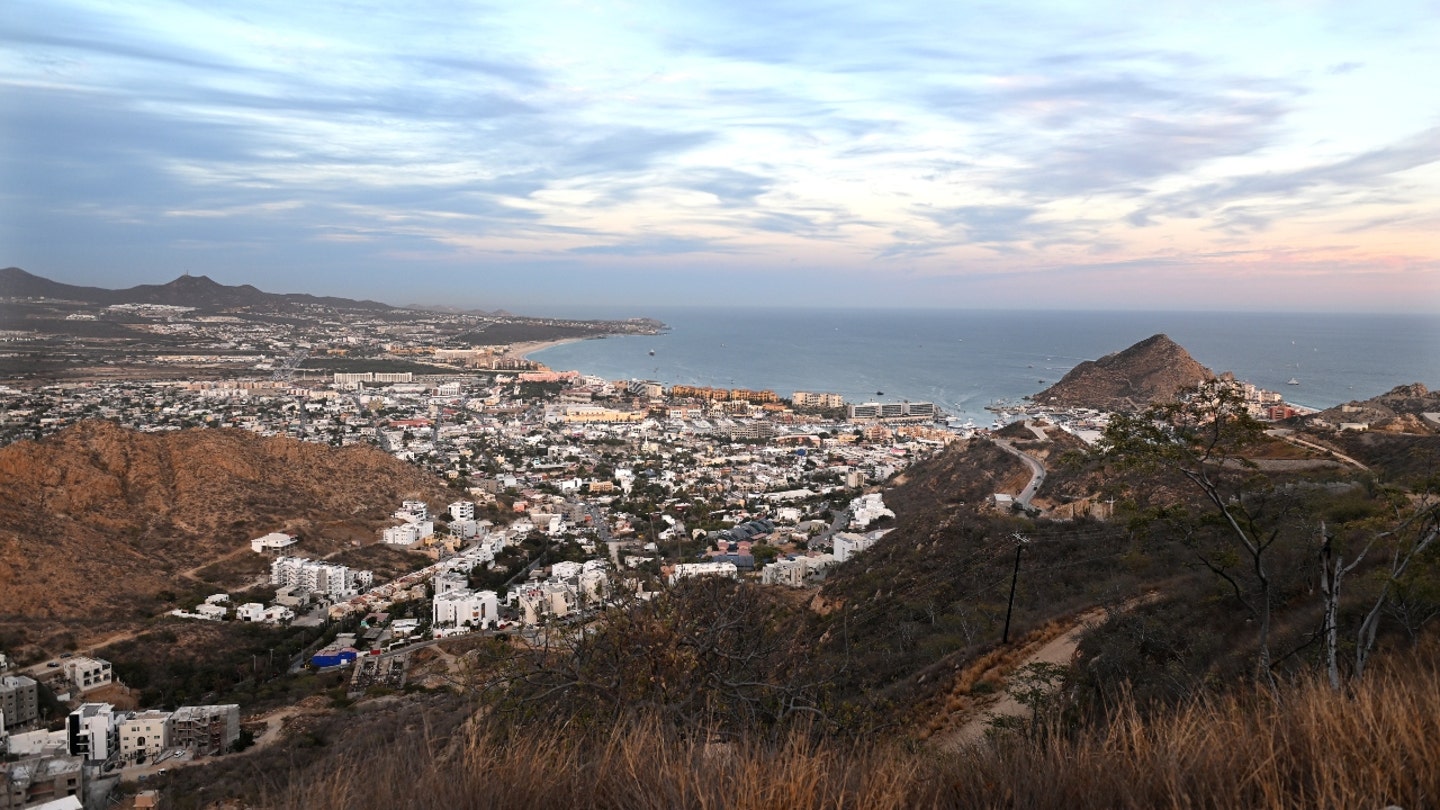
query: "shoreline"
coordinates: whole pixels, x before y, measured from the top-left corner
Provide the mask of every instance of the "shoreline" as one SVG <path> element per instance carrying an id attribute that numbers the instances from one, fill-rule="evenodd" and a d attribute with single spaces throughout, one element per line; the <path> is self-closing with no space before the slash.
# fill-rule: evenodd
<path id="1" fill-rule="evenodd" d="M 507 356 L 528 360 L 532 360 L 531 355 L 547 349 L 591 339 L 587 337 L 569 337 L 546 340 L 530 341 L 511 344 L 506 352 Z"/>

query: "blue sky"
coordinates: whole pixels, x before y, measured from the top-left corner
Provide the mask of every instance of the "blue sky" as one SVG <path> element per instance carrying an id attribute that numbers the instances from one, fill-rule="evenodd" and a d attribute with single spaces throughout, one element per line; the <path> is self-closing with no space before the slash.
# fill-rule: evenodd
<path id="1" fill-rule="evenodd" d="M 1440 311 L 1440 2 L 1214 2 L 956 3 L 734 2 L 716 3 L 220 2 L 9 0 L 0 28 L 0 262 L 67 282 L 114 287 L 167 281 L 185 271 L 266 289 L 481 307 L 538 308 L 691 303 L 989 307 Z"/>

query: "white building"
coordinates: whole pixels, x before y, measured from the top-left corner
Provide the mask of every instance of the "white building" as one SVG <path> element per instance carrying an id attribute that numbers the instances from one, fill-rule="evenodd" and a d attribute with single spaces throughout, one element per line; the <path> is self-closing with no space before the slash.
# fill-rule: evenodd
<path id="1" fill-rule="evenodd" d="M 412 545 L 434 534 L 434 525 L 432 521 L 424 520 L 420 521 L 409 522 L 382 530 L 382 541 L 388 544 L 406 546 Z"/>
<path id="2" fill-rule="evenodd" d="M 271 563 L 271 584 L 281 588 L 292 588 L 309 593 L 317 592 L 339 599 L 348 598 L 371 586 L 373 579 L 373 572 L 351 569 L 346 566 L 296 557 L 278 557 Z"/>
<path id="3" fill-rule="evenodd" d="M 280 551 L 294 545 L 299 541 L 296 537 L 276 532 L 258 538 L 252 539 L 251 543 L 253 552 L 262 553 L 269 551 Z"/>
<path id="4" fill-rule="evenodd" d="M 448 511 L 453 521 L 458 521 L 473 520 L 475 515 L 475 503 L 471 501 L 458 501 L 449 505 Z"/>
<path id="5" fill-rule="evenodd" d="M 848 507 L 851 514 L 850 527 L 854 529 L 863 529 L 871 523 L 884 517 L 895 518 L 894 513 L 884 505 L 883 498 L 880 493 L 870 493 L 852 500 Z"/>
<path id="6" fill-rule="evenodd" d="M 435 594 L 439 595 L 452 592 L 467 590 L 469 586 L 468 576 L 463 571 L 453 570 L 437 574 L 433 579 Z"/>
<path id="7" fill-rule="evenodd" d="M 669 583 L 673 585 L 684 579 L 693 577 L 720 576 L 738 580 L 738 569 L 733 562 L 704 562 L 702 563 L 687 563 L 677 564 L 669 579 Z"/>
<path id="8" fill-rule="evenodd" d="M 462 627 L 468 625 L 478 629 L 486 629 L 494 626 L 499 621 L 499 610 L 498 595 L 493 591 L 485 591 L 473 592 L 467 589 L 459 589 L 436 595 L 432 607 L 432 625 L 436 628 Z"/>
<path id="9" fill-rule="evenodd" d="M 64 660 L 63 668 L 67 678 L 81 694 L 109 685 L 114 680 L 111 662 L 100 659 L 78 656 Z"/>
<path id="10" fill-rule="evenodd" d="M 854 555 L 869 549 L 890 530 L 877 530 L 863 535 L 849 532 L 842 532 L 834 535 L 834 557 L 837 562 L 844 562 Z"/>
<path id="11" fill-rule="evenodd" d="M 65 754 L 68 750 L 68 730 L 49 731 L 41 729 L 29 732 L 10 734 L 7 743 L 7 750 L 10 755 L 19 756 L 31 756 L 53 754 Z"/>
<path id="12" fill-rule="evenodd" d="M 148 710 L 132 715 L 119 723 L 119 751 L 122 758 L 131 761 L 146 759 L 162 751 L 169 746 L 172 733 L 172 716 L 170 712 L 155 710 Z"/>
<path id="13" fill-rule="evenodd" d="M 821 554 L 812 556 L 803 556 L 790 559 L 779 559 L 764 567 L 761 574 L 763 584 L 785 585 L 791 587 L 804 587 L 808 581 L 837 562 L 836 558 L 830 554 Z"/>
<path id="14" fill-rule="evenodd" d="M 762 570 L 761 580 L 763 584 L 774 585 L 785 585 L 791 587 L 804 587 L 807 570 L 804 557 L 799 557 L 792 559 L 778 559 L 765 566 Z"/>
<path id="15" fill-rule="evenodd" d="M 427 520 L 429 515 L 428 510 L 428 505 L 423 501 L 408 500 L 403 501 L 401 509 L 395 512 L 393 516 L 398 519 L 408 522 L 417 523 Z"/>
<path id="16" fill-rule="evenodd" d="M 552 578 L 543 582 L 529 584 L 517 592 L 516 599 L 522 611 L 522 621 L 528 625 L 536 625 L 543 617 L 562 618 L 569 615 L 577 609 L 579 601 L 576 589 L 566 582 Z"/>
<path id="17" fill-rule="evenodd" d="M 253 602 L 240 605 L 236 609 L 235 614 L 236 620 L 247 622 L 260 622 L 264 620 L 265 608 L 263 604 Z"/>
<path id="18" fill-rule="evenodd" d="M 118 753 L 119 743 L 119 716 L 114 713 L 113 705 L 106 703 L 84 703 L 67 717 L 67 731 L 68 753 L 72 756 L 79 756 L 91 761 L 103 761 Z"/>

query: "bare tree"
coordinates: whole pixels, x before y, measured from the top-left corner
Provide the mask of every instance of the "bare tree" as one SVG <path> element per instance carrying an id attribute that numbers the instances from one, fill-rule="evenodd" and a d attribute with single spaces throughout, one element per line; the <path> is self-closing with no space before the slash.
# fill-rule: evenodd
<path id="1" fill-rule="evenodd" d="M 1393 529 L 1377 534 L 1371 543 L 1385 542 L 1391 544 L 1388 565 L 1384 572 L 1380 593 L 1360 624 L 1357 635 L 1354 677 L 1362 676 L 1374 649 L 1381 620 L 1386 609 L 1393 604 L 1395 595 L 1415 562 L 1422 559 L 1440 535 L 1440 503 L 1432 503 L 1423 497 L 1408 516 L 1397 515 L 1397 523 Z"/>
<path id="2" fill-rule="evenodd" d="M 1175 474 L 1208 503 L 1225 543 L 1213 548 L 1197 542 L 1191 544 L 1201 564 L 1222 579 L 1257 623 L 1257 674 L 1273 686 L 1271 639 L 1275 581 L 1270 560 L 1284 531 L 1283 508 L 1266 480 L 1245 474 L 1255 467 L 1244 454 L 1263 438 L 1263 425 L 1248 415 L 1241 393 L 1227 381 L 1213 380 L 1183 391 L 1176 402 L 1156 405 L 1139 414 L 1113 416 L 1098 446 L 1101 457 L 1131 471 L 1164 470 Z"/>

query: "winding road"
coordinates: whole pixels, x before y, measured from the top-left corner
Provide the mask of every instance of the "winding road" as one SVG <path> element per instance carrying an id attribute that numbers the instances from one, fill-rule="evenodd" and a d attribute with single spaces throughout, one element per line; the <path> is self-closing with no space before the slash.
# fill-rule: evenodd
<path id="1" fill-rule="evenodd" d="M 995 438 L 993 440 L 997 446 L 1006 452 L 1019 458 L 1031 470 L 1031 479 L 1016 497 L 1016 501 L 1022 505 L 1027 510 L 1031 509 L 1031 501 L 1044 481 L 1046 472 L 1040 461 L 1016 448 L 1004 439 Z"/>

